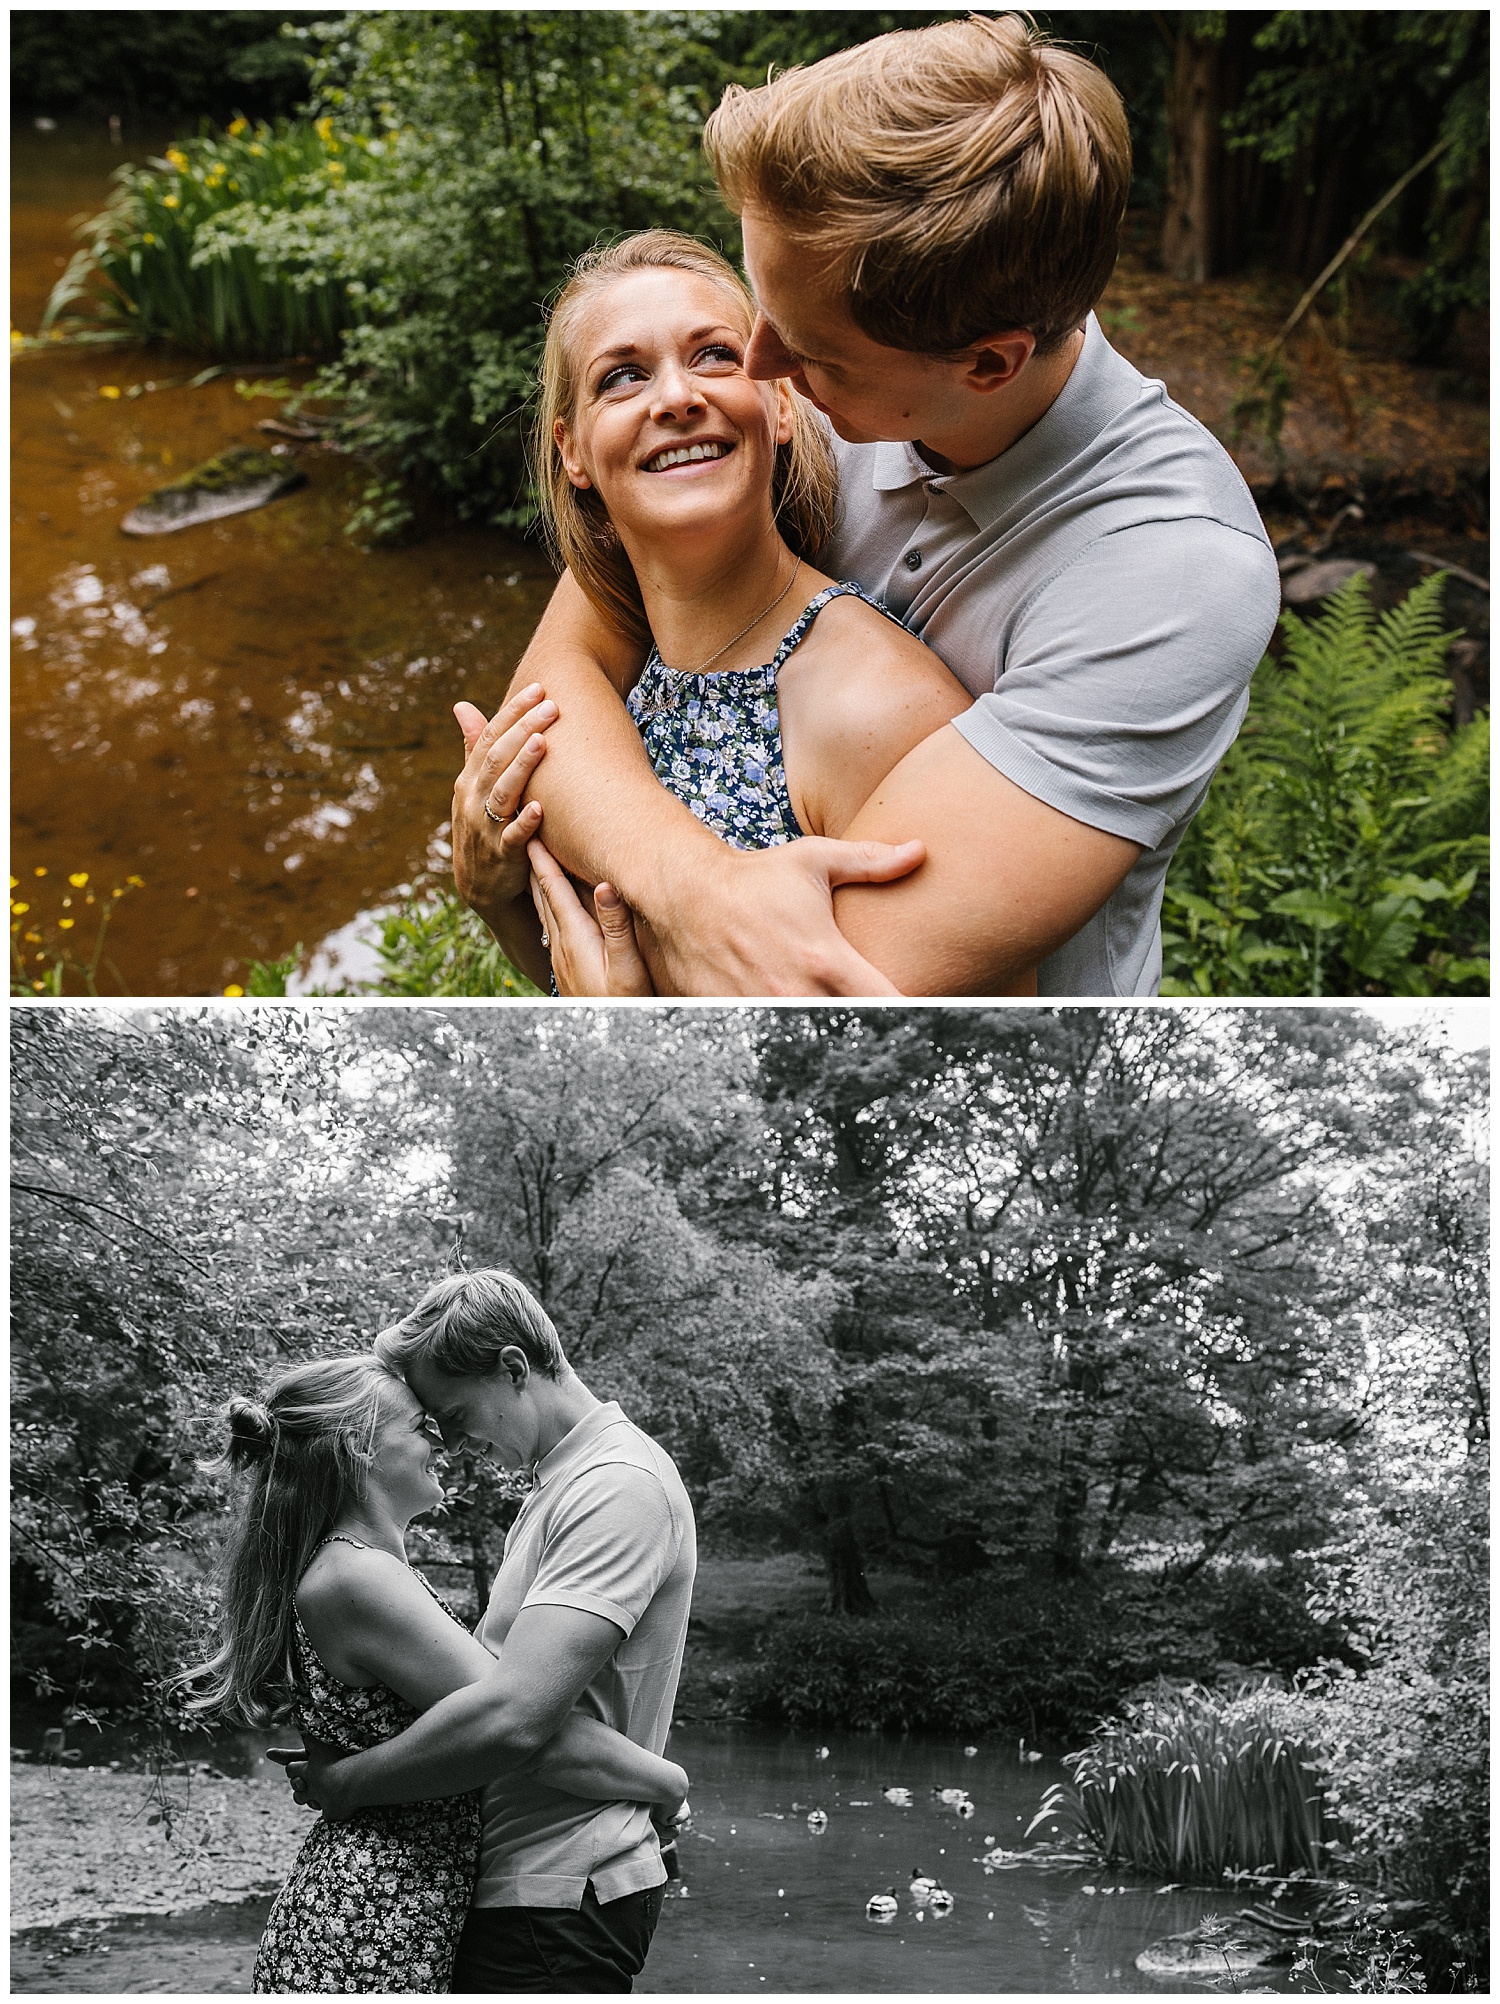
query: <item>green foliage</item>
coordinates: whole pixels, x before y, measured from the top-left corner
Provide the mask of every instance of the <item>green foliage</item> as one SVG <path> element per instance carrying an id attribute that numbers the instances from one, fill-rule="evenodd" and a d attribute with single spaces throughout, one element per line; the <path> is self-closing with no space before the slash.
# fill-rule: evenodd
<path id="1" fill-rule="evenodd" d="M 1073 1778 L 1049 1791 L 1026 1834 L 1041 1828 L 1092 1845 L 1102 1856 L 1183 1880 L 1212 1884 L 1230 1873 L 1320 1876 L 1333 1828 L 1318 1781 L 1318 1764 L 1296 1707 L 1278 1690 L 1246 1687 L 1230 1697 L 1198 1687 L 1164 1688 L 1123 1708 L 1120 1717 L 1104 1721 L 1085 1750 L 1065 1756 Z"/>
<path id="2" fill-rule="evenodd" d="M 228 116 L 236 107 L 266 115 L 289 111 L 306 86 L 307 65 L 299 47 L 283 30 L 298 16 L 257 10 L 59 10 L 24 9 L 10 16 L 10 50 L 13 103 L 18 111 L 59 115 L 73 110 L 114 111 L 129 118 L 174 114 Z"/>
<path id="3" fill-rule="evenodd" d="M 1402 286 L 1401 302 L 1419 359 L 1437 360 L 1460 308 L 1483 306 L 1488 296 L 1487 172 L 1489 63 L 1488 16 L 1475 10 L 1320 10 L 1275 11 L 1255 33 L 1253 67 L 1241 104 L 1228 121 L 1232 146 L 1248 147 L 1291 179 L 1319 180 L 1338 155 L 1361 163 L 1345 197 L 1361 210 L 1441 137 L 1448 139 L 1447 151 L 1407 202 L 1380 222 L 1380 235 L 1404 251 L 1422 250 L 1421 267 Z"/>
<path id="4" fill-rule="evenodd" d="M 383 919 L 377 948 L 383 971 L 369 992 L 389 996 L 480 997 L 533 996 L 540 993 L 524 974 L 512 966 L 489 930 L 451 888 L 440 888 L 413 896 L 399 911 Z"/>
<path id="5" fill-rule="evenodd" d="M 360 310 L 342 271 L 326 271 L 288 246 L 287 233 L 314 215 L 323 230 L 373 172 L 378 155 L 366 137 L 343 138 L 327 117 L 314 124 L 251 125 L 239 117 L 221 134 L 182 140 L 146 167 L 127 165 L 115 173 L 115 190 L 104 211 L 82 226 L 83 244 L 52 293 L 43 324 L 115 329 L 145 339 L 169 339 L 190 349 L 245 360 L 331 353 Z M 254 224 L 273 218 L 282 226 L 277 257 L 265 258 L 245 241 Z"/>
<path id="6" fill-rule="evenodd" d="M 1487 866 L 1488 718 L 1451 732 L 1444 720 L 1452 692 L 1442 664 L 1451 635 L 1442 624 L 1443 573 L 1420 583 L 1400 605 L 1376 619 L 1364 578 L 1350 580 L 1316 621 L 1283 614 L 1285 661 L 1268 658 L 1255 674 L 1247 723 L 1216 778 L 1169 871 L 1164 906 L 1164 994 L 1425 994 L 1485 992 L 1489 980 L 1481 874 Z"/>
<path id="7" fill-rule="evenodd" d="M 698 146 L 698 131 L 709 103 L 697 81 L 707 59 L 688 17 L 645 13 L 411 12 L 389 9 L 308 29 L 314 105 L 380 153 L 380 172 L 350 186 L 345 201 L 289 212 L 248 206 L 222 224 L 217 239 L 266 267 L 314 274 L 325 289 L 347 283 L 357 319 L 317 388 L 340 403 L 346 435 L 413 492 L 430 491 L 461 513 L 513 525 L 531 520 L 522 444 L 546 301 L 574 257 L 600 237 L 657 223 L 722 234 L 727 229 Z M 390 533 L 401 524 L 383 492 L 368 498 L 362 532 Z"/>

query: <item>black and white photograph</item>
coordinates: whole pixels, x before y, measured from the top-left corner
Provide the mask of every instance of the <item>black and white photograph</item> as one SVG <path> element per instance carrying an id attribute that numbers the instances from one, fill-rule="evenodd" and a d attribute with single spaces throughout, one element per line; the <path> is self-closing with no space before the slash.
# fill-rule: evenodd
<path id="1" fill-rule="evenodd" d="M 35 1007 L 12 1017 L 15 1432 L 14 1987 L 21 1991 L 638 1990 L 667 1993 L 1393 1990 L 1482 1988 L 1487 1796 L 1486 1053 L 1476 1012 L 1123 1008 L 576 1009 L 517 1005 Z"/>
<path id="2" fill-rule="evenodd" d="M 541 7 L 11 10 L 10 1277 L 12 1995 L 1168 1996 L 1489 1993 L 1489 12 L 1475 9 L 632 9 Z"/>

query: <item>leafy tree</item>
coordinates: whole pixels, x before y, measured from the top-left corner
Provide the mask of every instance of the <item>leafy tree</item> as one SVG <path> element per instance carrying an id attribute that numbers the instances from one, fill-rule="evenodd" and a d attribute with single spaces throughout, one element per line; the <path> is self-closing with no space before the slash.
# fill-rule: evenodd
<path id="1" fill-rule="evenodd" d="M 18 111 L 55 115 L 82 110 L 120 113 L 129 118 L 210 114 L 225 118 L 235 111 L 266 115 L 289 112 L 306 88 L 307 64 L 297 45 L 286 38 L 281 29 L 307 16 L 255 10 L 27 10 L 10 14 L 12 96 Z"/>

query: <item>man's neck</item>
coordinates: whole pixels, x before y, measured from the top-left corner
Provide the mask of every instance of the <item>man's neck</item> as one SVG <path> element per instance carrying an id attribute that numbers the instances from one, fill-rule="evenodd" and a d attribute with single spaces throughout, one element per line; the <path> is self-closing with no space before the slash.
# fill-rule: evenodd
<path id="1" fill-rule="evenodd" d="M 540 1424 L 537 1439 L 537 1460 L 542 1460 L 571 1433 L 576 1426 L 603 1404 L 574 1374 L 570 1372 L 556 1381 L 535 1381 Z M 546 1383 L 546 1392 L 541 1391 L 541 1383 Z"/>
<path id="2" fill-rule="evenodd" d="M 1056 401 L 1070 378 L 1084 347 L 1085 333 L 1081 329 L 1053 353 L 1038 357 L 1034 352 L 1011 386 L 987 395 L 972 393 L 973 411 L 965 412 L 963 424 L 932 438 L 914 441 L 916 449 L 938 473 L 958 473 L 975 469 L 1000 456 L 1035 426 Z"/>

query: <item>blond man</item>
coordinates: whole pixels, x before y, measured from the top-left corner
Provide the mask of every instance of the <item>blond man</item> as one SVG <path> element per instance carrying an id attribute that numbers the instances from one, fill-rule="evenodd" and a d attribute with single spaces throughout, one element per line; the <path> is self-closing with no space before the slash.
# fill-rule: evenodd
<path id="1" fill-rule="evenodd" d="M 464 898 L 485 915 L 524 776 L 545 817 L 546 847 L 531 845 L 544 926 L 587 924 L 561 872 L 614 886 L 637 915 L 658 991 L 692 994 L 989 994 L 1035 988 L 1045 995 L 1151 995 L 1160 981 L 1160 901 L 1168 862 L 1243 718 L 1249 679 L 1274 626 L 1280 595 L 1273 555 L 1243 479 L 1212 436 L 1109 346 L 1092 311 L 1114 264 L 1131 168 L 1126 114 L 1103 73 L 1013 16 L 896 32 L 749 91 L 730 89 L 704 135 L 725 198 L 742 218 L 746 267 L 760 310 L 744 366 L 753 377 L 785 376 L 826 415 L 838 442 L 843 516 L 820 566 L 879 595 L 970 689 L 974 706 L 915 748 L 876 790 L 843 843 L 809 839 L 750 854 L 728 849 L 657 783 L 619 696 L 641 668 L 565 574 L 514 681 L 518 695 L 492 719 L 459 705 L 468 757 L 454 794 L 454 874 Z M 628 911 L 600 904 L 604 925 L 628 923 Z"/>

